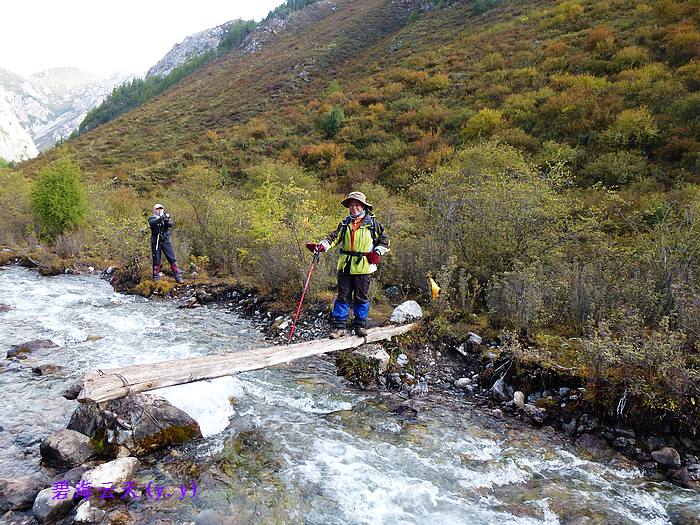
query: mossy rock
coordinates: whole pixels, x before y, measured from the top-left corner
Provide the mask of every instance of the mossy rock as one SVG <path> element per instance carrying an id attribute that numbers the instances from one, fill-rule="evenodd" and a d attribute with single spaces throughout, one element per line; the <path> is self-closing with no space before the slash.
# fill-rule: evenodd
<path id="1" fill-rule="evenodd" d="M 145 297 L 150 297 L 154 295 L 167 297 L 172 296 L 177 288 L 177 284 L 174 280 L 162 278 L 157 281 L 150 280 L 144 280 L 138 283 L 135 287 L 130 290 L 131 293 Z"/>
<path id="2" fill-rule="evenodd" d="M 115 454 L 118 447 L 125 447 L 132 455 L 141 456 L 160 449 L 189 442 L 202 436 L 199 426 L 194 419 L 162 398 L 156 396 L 143 394 L 133 394 L 124 398 L 108 401 L 103 411 L 94 403 L 81 404 L 72 415 L 68 428 L 89 436 L 98 452 L 107 456 Z"/>
<path id="3" fill-rule="evenodd" d="M 367 386 L 376 380 L 379 375 L 385 371 L 390 359 L 388 355 L 381 345 L 365 345 L 357 349 L 344 351 L 339 353 L 336 358 L 336 368 L 337 374 L 344 377 L 348 380 L 363 386 Z"/>

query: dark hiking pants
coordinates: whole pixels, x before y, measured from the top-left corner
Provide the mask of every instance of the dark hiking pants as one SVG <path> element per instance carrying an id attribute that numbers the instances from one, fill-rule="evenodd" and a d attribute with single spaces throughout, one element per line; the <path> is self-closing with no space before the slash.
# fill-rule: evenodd
<path id="1" fill-rule="evenodd" d="M 345 326 L 351 303 L 353 304 L 354 322 L 354 326 L 366 326 L 370 305 L 368 296 L 371 276 L 370 274 L 360 275 L 352 275 L 342 271 L 338 273 L 337 284 L 338 294 L 334 304 L 333 313 L 335 327 L 341 328 Z"/>

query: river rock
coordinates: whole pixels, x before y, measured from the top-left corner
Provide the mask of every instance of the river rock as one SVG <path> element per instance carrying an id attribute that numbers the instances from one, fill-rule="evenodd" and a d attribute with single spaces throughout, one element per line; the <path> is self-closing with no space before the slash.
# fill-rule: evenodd
<path id="1" fill-rule="evenodd" d="M 81 480 L 93 487 L 104 487 L 113 484 L 113 491 L 116 493 L 124 493 L 124 488 L 123 484 L 128 481 L 134 481 L 134 476 L 138 470 L 140 463 L 138 459 L 134 457 L 125 457 L 116 459 L 98 466 L 86 472 L 82 475 Z"/>
<path id="2" fill-rule="evenodd" d="M 183 411 L 175 407 L 166 400 L 158 396 L 143 394 L 132 394 L 124 398 L 108 401 L 103 411 L 94 403 L 81 404 L 72 415 L 67 428 L 89 436 L 101 443 L 107 448 L 112 447 L 115 453 L 118 447 L 125 447 L 132 455 L 141 456 L 164 447 L 185 443 L 202 436 L 198 423 Z"/>
<path id="3" fill-rule="evenodd" d="M 72 385 L 65 390 L 62 395 L 65 398 L 69 400 L 73 400 L 77 399 L 82 389 L 82 383 L 78 382 Z"/>
<path id="4" fill-rule="evenodd" d="M 463 389 L 470 385 L 471 383 L 471 379 L 469 378 L 463 377 L 458 379 L 454 382 L 454 386 L 457 388 Z"/>
<path id="5" fill-rule="evenodd" d="M 506 401 L 510 399 L 507 393 L 507 388 L 504 377 L 500 377 L 492 386 L 489 391 L 491 396 L 501 401 Z"/>
<path id="6" fill-rule="evenodd" d="M 388 383 L 394 386 L 397 386 L 401 384 L 401 378 L 399 373 L 395 372 L 392 373 L 388 375 Z"/>
<path id="7" fill-rule="evenodd" d="M 682 467 L 668 472 L 669 479 L 675 483 L 681 486 L 698 491 L 700 491 L 700 474 L 692 472 L 691 473 L 687 467 Z"/>
<path id="8" fill-rule="evenodd" d="M 679 454 L 674 448 L 670 447 L 665 447 L 659 450 L 651 452 L 653 459 L 660 465 L 669 468 L 676 468 L 680 467 L 681 463 L 681 459 Z"/>
<path id="9" fill-rule="evenodd" d="M 546 418 L 546 410 L 529 403 L 523 405 L 523 409 L 526 415 L 531 419 L 537 423 L 543 423 Z"/>
<path id="10" fill-rule="evenodd" d="M 516 391 L 513 396 L 513 403 L 517 408 L 522 409 L 525 405 L 525 397 L 523 392 L 521 391 Z"/>
<path id="11" fill-rule="evenodd" d="M 35 518 L 41 523 L 51 522 L 64 515 L 69 513 L 75 503 L 74 496 L 76 491 L 73 487 L 69 487 L 66 492 L 66 497 L 63 499 L 54 499 L 54 489 L 50 487 L 40 491 L 35 500 L 32 508 L 32 512 Z"/>
<path id="12" fill-rule="evenodd" d="M 411 386 L 408 392 L 409 398 L 414 399 L 420 397 L 427 396 L 429 388 L 426 379 L 422 377 L 419 377 L 417 382 Z"/>
<path id="13" fill-rule="evenodd" d="M 44 355 L 48 354 L 47 350 L 56 348 L 60 348 L 50 340 L 46 339 L 39 340 L 35 340 L 12 346 L 7 353 L 7 358 L 24 357 L 20 355 L 31 352 L 36 352 Z"/>
<path id="14" fill-rule="evenodd" d="M 25 510 L 31 508 L 36 496 L 47 484 L 46 482 L 37 477 L 31 476 L 19 476 L 17 477 L 8 477 L 0 478 L 0 512 L 4 512 L 10 510 Z"/>
<path id="15" fill-rule="evenodd" d="M 92 445 L 89 437 L 73 430 L 64 429 L 53 433 L 46 437 L 42 442 L 40 446 L 40 451 L 43 461 L 50 466 L 60 467 L 65 466 L 72 467 L 79 466 L 96 453 Z"/>
<path id="16" fill-rule="evenodd" d="M 380 344 L 367 344 L 354 349 L 338 353 L 335 358 L 337 373 L 350 381 L 367 386 L 375 381 L 377 377 L 386 371 L 390 359 L 389 355 Z"/>
<path id="17" fill-rule="evenodd" d="M 596 459 L 605 460 L 609 460 L 616 456 L 617 453 L 610 447 L 605 439 L 595 434 L 589 433 L 584 433 L 576 440 L 576 444 L 585 450 Z"/>
<path id="18" fill-rule="evenodd" d="M 408 300 L 395 308 L 389 320 L 394 323 L 405 323 L 422 318 L 423 314 L 422 309 L 416 301 Z"/>
<path id="19" fill-rule="evenodd" d="M 59 365 L 53 364 L 45 364 L 40 366 L 32 367 L 32 373 L 36 375 L 44 376 L 51 375 L 56 375 L 60 373 L 65 367 Z"/>
<path id="20" fill-rule="evenodd" d="M 469 332 L 468 335 L 468 341 L 474 345 L 481 345 L 483 341 L 482 337 L 477 334 L 473 332 Z"/>
<path id="21" fill-rule="evenodd" d="M 564 432 L 569 435 L 573 435 L 576 433 L 577 425 L 577 420 L 575 417 L 571 419 L 569 423 L 565 423 L 562 419 L 561 427 Z"/>
<path id="22" fill-rule="evenodd" d="M 74 518 L 74 522 L 79 523 L 99 523 L 104 519 L 106 512 L 98 508 L 92 506 L 89 500 L 84 500 L 77 508 Z"/>
<path id="23" fill-rule="evenodd" d="M 79 482 L 83 474 L 94 467 L 96 465 L 91 465 L 92 461 L 87 464 L 83 465 L 73 468 L 54 478 L 51 483 L 54 483 L 60 481 L 68 481 L 71 486 L 75 486 L 75 484 Z"/>

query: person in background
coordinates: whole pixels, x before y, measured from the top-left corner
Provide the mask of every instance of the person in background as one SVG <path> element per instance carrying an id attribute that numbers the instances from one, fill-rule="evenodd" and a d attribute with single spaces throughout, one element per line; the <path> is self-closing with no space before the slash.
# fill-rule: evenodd
<path id="1" fill-rule="evenodd" d="M 390 240 L 384 229 L 372 212 L 373 207 L 362 192 L 352 191 L 341 203 L 349 210 L 349 215 L 339 223 L 338 227 L 319 243 L 307 243 L 307 249 L 316 252 L 324 252 L 340 245 L 340 255 L 337 266 L 337 285 L 338 291 L 333 310 L 333 329 L 330 338 L 334 339 L 344 336 L 348 314 L 352 301 L 354 317 L 353 325 L 356 335 L 363 337 L 367 335 L 367 320 L 370 308 L 369 291 L 371 275 L 375 272 L 382 256 L 389 251 Z"/>
<path id="2" fill-rule="evenodd" d="M 161 253 L 164 254 L 171 268 L 177 283 L 183 283 L 182 273 L 178 266 L 173 249 L 170 242 L 170 229 L 174 227 L 174 222 L 169 213 L 166 213 L 162 204 L 155 204 L 153 208 L 154 214 L 148 220 L 149 226 L 151 230 L 151 248 L 153 264 L 153 280 L 156 281 L 160 278 L 161 262 Z"/>

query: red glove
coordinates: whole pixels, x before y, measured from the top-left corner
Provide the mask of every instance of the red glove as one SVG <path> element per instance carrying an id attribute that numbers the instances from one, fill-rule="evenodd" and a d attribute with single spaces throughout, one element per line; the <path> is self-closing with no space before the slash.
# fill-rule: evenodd
<path id="1" fill-rule="evenodd" d="M 325 246 L 321 244 L 311 243 L 307 243 L 306 246 L 309 251 L 314 252 L 323 252 L 326 250 Z"/>
<path id="2" fill-rule="evenodd" d="M 370 264 L 374 264 L 375 265 L 379 263 L 381 259 L 381 256 L 375 251 L 368 253 L 366 256 Z"/>

